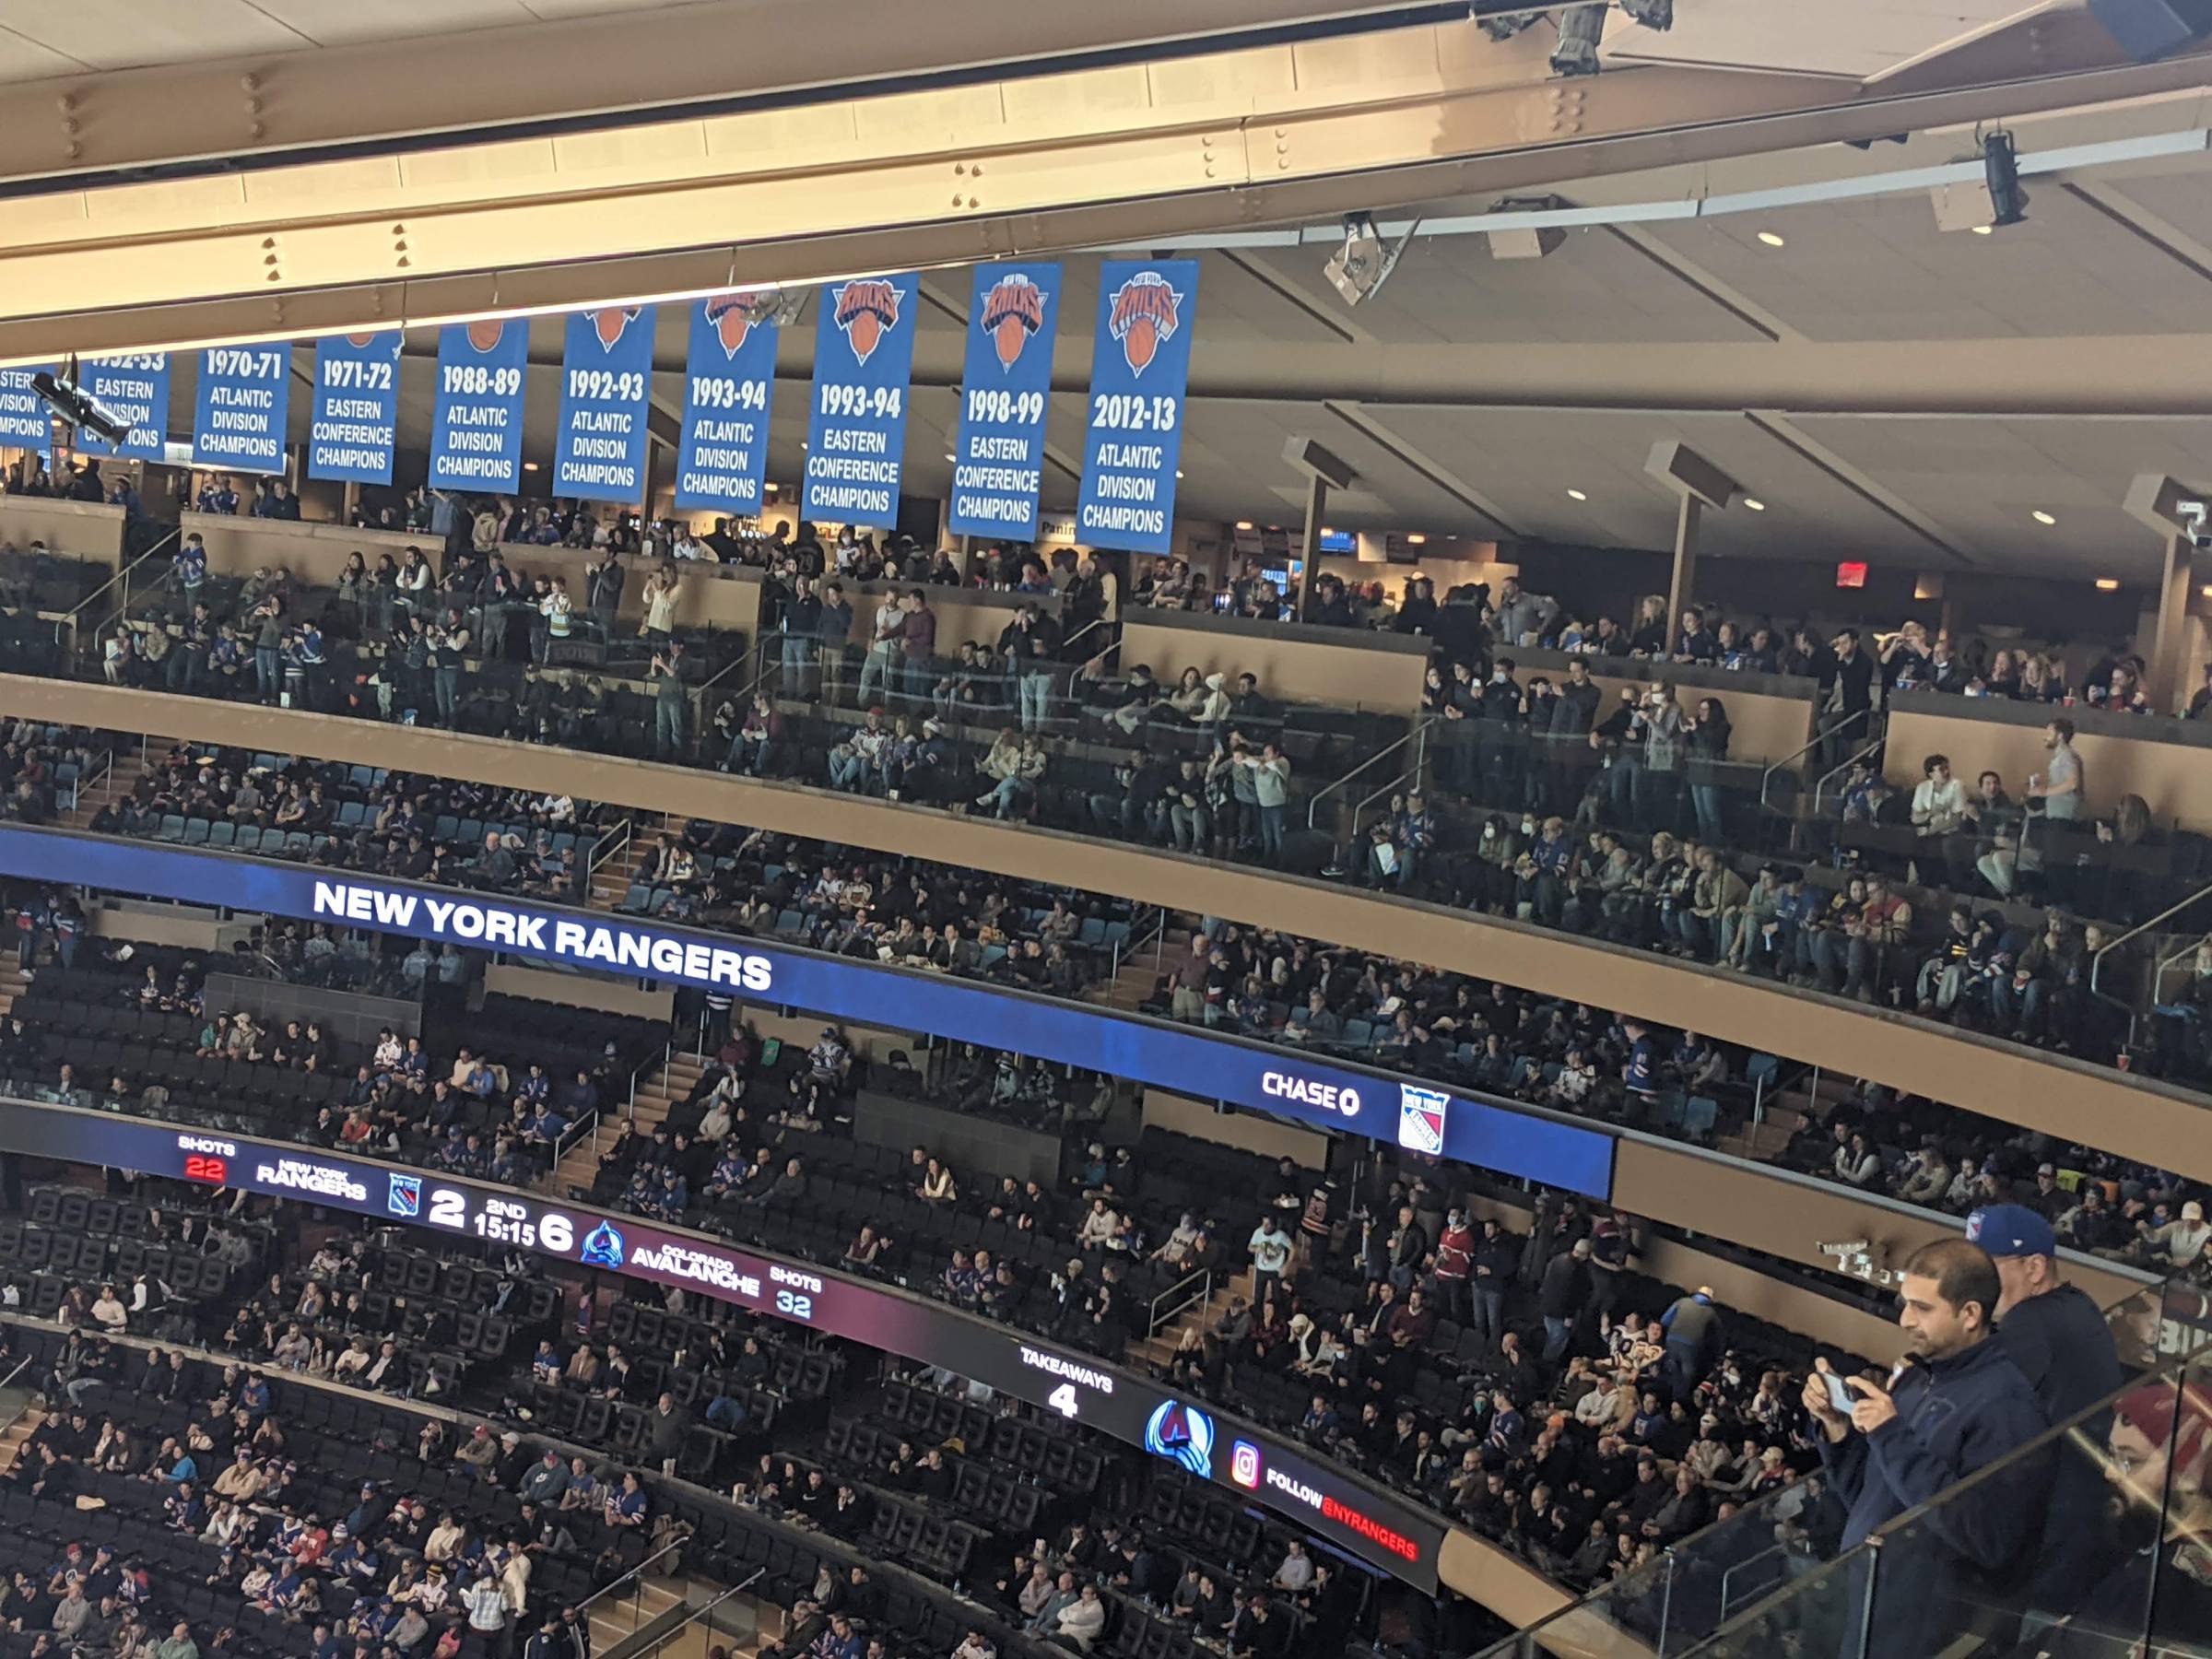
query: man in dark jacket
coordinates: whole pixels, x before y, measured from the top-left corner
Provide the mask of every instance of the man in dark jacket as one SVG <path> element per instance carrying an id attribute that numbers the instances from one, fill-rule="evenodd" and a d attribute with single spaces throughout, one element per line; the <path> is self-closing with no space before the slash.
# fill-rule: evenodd
<path id="1" fill-rule="evenodd" d="M 1577 1239 L 1569 1250 L 1553 1258 L 1546 1267 L 1538 1290 L 1539 1310 L 1547 1331 L 1542 1356 L 1547 1364 L 1556 1364 L 1566 1351 L 1576 1323 L 1590 1297 L 1591 1277 L 1588 1264 L 1591 1249 L 1588 1239 Z"/>
<path id="2" fill-rule="evenodd" d="M 1472 1327 L 1480 1334 L 1486 1345 L 1496 1343 L 1504 1334 L 1506 1296 L 1514 1276 L 1523 1243 L 1517 1235 L 1503 1230 L 1495 1218 L 1485 1218 L 1481 1236 L 1474 1244 L 1470 1287 L 1473 1307 Z"/>
<path id="3" fill-rule="evenodd" d="M 1848 1415 L 1830 1401 L 1826 1361 L 1806 1384 L 1802 1401 L 1819 1430 L 1821 1459 L 1834 1491 L 1849 1511 L 1841 1547 L 1849 1551 L 1909 1510 L 1933 1505 L 1879 1554 L 1865 1652 L 1908 1659 L 1942 1652 L 1969 1631 L 1991 1636 L 1992 1606 L 2017 1582 L 2036 1541 L 2053 1467 L 2048 1454 L 2015 1455 L 2046 1428 L 2045 1413 L 2018 1365 L 1992 1337 L 2002 1290 L 1996 1266 L 1978 1244 L 1954 1238 L 1925 1244 L 1906 1262 L 1901 1277 L 1900 1323 L 1908 1336 L 1908 1359 L 1892 1372 L 1889 1389 L 1856 1375 L 1842 1380 L 1857 1401 Z M 1966 1477 L 2002 1464 L 1966 1490 L 1949 1493 Z M 1861 1651 L 1854 1641 L 1838 1651 Z"/>
<path id="4" fill-rule="evenodd" d="M 2043 1216 L 2026 1205 L 1994 1205 L 1976 1210 L 1968 1218 L 1966 1234 L 1992 1257 L 2001 1287 L 1994 1344 L 2010 1357 L 2032 1388 L 2051 1425 L 2062 1425 L 2118 1393 L 2124 1380 L 2109 1323 L 2091 1296 L 2060 1279 L 2054 1232 Z M 2098 1459 L 2068 1455 L 2058 1464 L 2031 1581 L 2029 1599 L 2035 1613 L 2056 1618 L 2071 1611 L 2111 1566 L 2112 1529 L 2101 1523 L 2108 1486 Z M 2096 1446 L 2106 1443 L 2112 1415 L 2104 1410 L 2080 1425 L 2077 1433 Z"/>

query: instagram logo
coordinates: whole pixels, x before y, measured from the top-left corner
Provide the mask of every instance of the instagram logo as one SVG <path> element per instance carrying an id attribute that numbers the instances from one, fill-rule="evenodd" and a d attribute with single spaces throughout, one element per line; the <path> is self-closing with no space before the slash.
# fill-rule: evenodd
<path id="1" fill-rule="evenodd" d="M 1262 1471 L 1259 1449 L 1249 1441 L 1240 1440 L 1233 1442 L 1230 1465 L 1230 1477 L 1235 1484 L 1249 1488 L 1257 1488 Z"/>

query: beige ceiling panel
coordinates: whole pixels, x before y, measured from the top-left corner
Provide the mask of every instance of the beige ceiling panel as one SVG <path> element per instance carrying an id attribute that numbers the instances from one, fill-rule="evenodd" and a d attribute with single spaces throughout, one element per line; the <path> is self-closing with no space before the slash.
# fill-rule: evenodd
<path id="1" fill-rule="evenodd" d="M 1294 55 L 1288 46 L 1223 53 L 1206 53 L 1147 65 L 1155 110 L 1161 120 L 1209 119 L 1218 114 L 1236 114 L 1294 94 L 1298 88 Z"/>
<path id="2" fill-rule="evenodd" d="M 853 105 L 845 101 L 806 111 L 768 111 L 706 118 L 700 123 L 710 155 L 727 166 L 756 155 L 772 158 L 760 165 L 779 167 L 837 158 L 868 159 L 859 140 Z"/>
<path id="3" fill-rule="evenodd" d="M 86 194 L 87 228 L 94 234 L 101 234 L 106 227 L 116 227 L 135 234 L 159 234 L 216 220 L 237 221 L 246 202 L 245 182 L 241 175 L 218 175 L 206 178 L 167 181 L 157 183 L 118 186 Z"/>
<path id="4" fill-rule="evenodd" d="M 877 153 L 909 154 L 970 144 L 983 147 L 1004 140 L 1007 117 L 996 85 L 980 85 L 943 90 L 853 100 L 856 132 L 862 142 Z"/>
<path id="5" fill-rule="evenodd" d="M 520 0 L 255 0 L 258 8 L 320 46 L 335 47 L 399 36 L 443 35 L 488 28 L 527 24 L 534 20 L 532 8 Z"/>
<path id="6" fill-rule="evenodd" d="M 499 189 L 529 189 L 543 185 L 558 174 L 555 143 L 550 138 L 535 138 L 509 143 L 465 147 L 407 155 L 401 162 L 407 187 L 436 191 L 460 189 L 477 194 Z"/>
<path id="7" fill-rule="evenodd" d="M 606 173 L 632 177 L 655 177 L 670 171 L 692 172 L 703 169 L 710 159 L 706 137 L 700 123 L 687 121 L 557 136 L 553 139 L 555 165 L 565 182 L 579 174 Z"/>
<path id="8" fill-rule="evenodd" d="M 254 207 L 289 213 L 304 206 L 324 213 L 375 209 L 378 204 L 395 200 L 404 184 L 402 166 L 397 157 L 376 157 L 256 171 L 244 174 L 246 203 Z"/>
<path id="9" fill-rule="evenodd" d="M 10 0 L 0 7 L 0 29 L 23 35 L 54 52 L 103 70 L 246 53 L 299 51 L 312 43 L 248 0 L 72 0 L 54 6 L 31 0 Z"/>
<path id="10" fill-rule="evenodd" d="M 1144 65 L 1129 65 L 1065 75 L 1006 80 L 1000 88 L 1007 124 L 1026 134 L 1061 135 L 1140 124 L 1154 118 L 1152 78 Z"/>
<path id="11" fill-rule="evenodd" d="M 82 61 L 0 26 L 0 81 L 26 80 L 67 75 L 88 67 Z"/>
<path id="12" fill-rule="evenodd" d="M 1322 40 L 1300 44 L 1291 48 L 1298 91 L 1309 98 L 1352 98 L 1361 100 L 1435 92 L 1445 85 L 1439 65 L 1435 29 L 1407 29 Z"/>

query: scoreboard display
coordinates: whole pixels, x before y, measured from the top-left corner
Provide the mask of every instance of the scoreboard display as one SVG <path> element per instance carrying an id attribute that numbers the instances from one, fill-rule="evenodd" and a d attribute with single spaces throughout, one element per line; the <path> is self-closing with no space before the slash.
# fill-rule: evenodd
<path id="1" fill-rule="evenodd" d="M 387 1223 L 520 1248 L 574 1265 L 673 1286 L 954 1372 L 1134 1444 L 1274 1510 L 1359 1559 L 1426 1592 L 1434 1593 L 1444 1523 L 1409 1501 L 1312 1459 L 1302 1449 L 1096 1356 L 1062 1349 L 993 1322 L 905 1291 L 810 1265 L 735 1247 L 710 1236 L 430 1172 L 282 1143 L 209 1134 L 69 1107 L 0 1100 L 0 1151 L 108 1167 L 326 1206 Z"/>

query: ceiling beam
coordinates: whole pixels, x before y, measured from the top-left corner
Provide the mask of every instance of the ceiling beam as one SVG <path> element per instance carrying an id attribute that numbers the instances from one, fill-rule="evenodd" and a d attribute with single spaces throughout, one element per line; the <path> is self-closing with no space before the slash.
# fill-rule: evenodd
<path id="1" fill-rule="evenodd" d="M 1462 196 L 1525 192 L 1623 171 L 1714 160 L 1950 122 L 2000 119 L 2200 84 L 2207 59 L 2185 57 L 1840 105 L 1833 82 L 1815 77 L 1650 67 L 1565 84 L 1549 77 L 1536 30 L 1492 47 L 1464 24 L 1290 49 L 1264 49 L 1211 64 L 1206 76 L 1144 66 L 851 103 L 795 124 L 771 115 L 253 173 L 0 205 L 0 362 L 38 360 L 61 352 L 189 346 L 542 307 L 554 309 L 760 281 L 808 281 L 847 271 L 966 264 L 1015 253 L 1043 253 Z"/>

